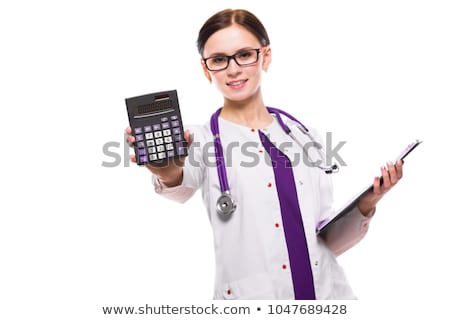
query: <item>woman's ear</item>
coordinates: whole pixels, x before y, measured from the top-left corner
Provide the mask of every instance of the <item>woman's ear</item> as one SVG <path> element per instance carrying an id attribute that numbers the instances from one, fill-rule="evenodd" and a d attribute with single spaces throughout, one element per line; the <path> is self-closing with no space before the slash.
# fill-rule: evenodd
<path id="1" fill-rule="evenodd" d="M 212 80 L 209 70 L 207 69 L 205 64 L 203 60 L 201 58 L 201 63 L 203 70 L 203 72 L 205 76 L 211 84 Z"/>
<path id="2" fill-rule="evenodd" d="M 266 73 L 270 65 L 272 60 L 272 55 L 271 48 L 272 47 L 268 46 L 264 48 L 263 55 L 263 61 L 262 68 Z"/>

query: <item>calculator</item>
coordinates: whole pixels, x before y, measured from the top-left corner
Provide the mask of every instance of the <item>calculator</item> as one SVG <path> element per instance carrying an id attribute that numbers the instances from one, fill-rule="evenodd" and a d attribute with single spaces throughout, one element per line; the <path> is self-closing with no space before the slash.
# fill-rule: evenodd
<path id="1" fill-rule="evenodd" d="M 166 91 L 148 94 L 125 99 L 132 134 L 135 138 L 134 150 L 135 148 L 136 161 L 138 165 L 151 164 L 164 164 L 170 159 L 175 159 L 181 157 L 187 156 L 187 143 L 184 137 L 184 132 L 178 100 L 177 90 Z"/>

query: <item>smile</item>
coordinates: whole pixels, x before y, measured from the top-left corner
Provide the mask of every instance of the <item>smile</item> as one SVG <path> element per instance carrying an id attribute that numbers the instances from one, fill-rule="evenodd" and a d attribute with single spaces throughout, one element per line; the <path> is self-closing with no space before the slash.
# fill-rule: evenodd
<path id="1" fill-rule="evenodd" d="M 235 81 L 227 82 L 227 86 L 229 86 L 235 88 L 239 88 L 243 87 L 248 80 L 237 80 L 239 81 Z"/>

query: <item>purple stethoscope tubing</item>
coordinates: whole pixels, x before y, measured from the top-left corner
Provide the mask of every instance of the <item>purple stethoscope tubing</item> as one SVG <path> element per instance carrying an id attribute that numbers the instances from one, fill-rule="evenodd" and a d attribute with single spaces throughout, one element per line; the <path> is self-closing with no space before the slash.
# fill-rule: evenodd
<path id="1" fill-rule="evenodd" d="M 236 210 L 236 202 L 231 196 L 230 189 L 227 177 L 225 164 L 222 144 L 220 139 L 218 118 L 222 108 L 219 108 L 211 117 L 210 122 L 210 126 L 214 141 L 214 145 L 217 169 L 221 193 L 221 195 L 217 201 L 217 213 L 222 217 L 227 218 Z M 301 122 L 291 115 L 284 111 L 273 107 L 267 107 L 268 112 L 276 115 L 277 120 L 284 131 L 296 141 L 300 145 L 299 141 L 292 135 L 290 128 L 282 121 L 280 113 L 298 124 L 298 128 L 313 141 L 308 129 Z M 322 168 L 327 173 L 337 172 L 338 168 L 336 164 L 329 168 Z"/>
<path id="2" fill-rule="evenodd" d="M 309 133 L 309 131 L 301 122 L 291 115 L 283 110 L 271 107 L 266 107 L 270 114 L 271 113 L 275 114 L 280 125 L 288 135 L 291 131 L 287 125 L 282 121 L 280 114 L 282 114 L 285 116 L 298 124 L 300 129 L 304 134 Z"/>
<path id="3" fill-rule="evenodd" d="M 220 107 L 212 116 L 210 121 L 210 125 L 211 131 L 213 135 L 215 152 L 216 163 L 221 192 L 216 204 L 216 210 L 219 216 L 223 219 L 228 219 L 236 209 L 236 203 L 234 199 L 231 195 L 226 172 L 223 150 L 220 138 L 219 131 L 218 118 L 221 111 Z"/>
<path id="4" fill-rule="evenodd" d="M 214 144 L 218 174 L 221 191 L 223 193 L 230 190 L 226 173 L 223 151 L 219 131 L 218 118 L 222 108 L 219 108 L 212 116 L 210 120 L 210 125 L 211 129 L 214 139 Z M 286 133 L 290 133 L 291 130 L 289 128 L 282 120 L 280 114 L 282 114 L 294 121 L 300 125 L 300 129 L 305 133 L 310 132 L 302 123 L 292 116 L 286 112 L 282 110 L 275 108 L 271 107 L 267 107 L 267 110 L 271 113 L 275 114 L 279 123 L 283 129 Z"/>
<path id="5" fill-rule="evenodd" d="M 214 144 L 215 154 L 219 180 L 221 191 L 223 193 L 230 190 L 226 173 L 223 150 L 220 138 L 219 131 L 218 118 L 221 111 L 220 107 L 212 116 L 210 122 L 211 131 L 213 135 L 214 140 Z"/>

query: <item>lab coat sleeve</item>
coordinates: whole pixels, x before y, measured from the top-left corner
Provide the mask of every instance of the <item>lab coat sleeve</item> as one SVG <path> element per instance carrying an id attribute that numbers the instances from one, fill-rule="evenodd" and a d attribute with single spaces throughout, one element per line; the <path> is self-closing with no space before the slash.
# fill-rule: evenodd
<path id="1" fill-rule="evenodd" d="M 205 134 L 200 127 L 193 126 L 188 128 L 191 134 L 193 141 L 188 151 L 188 156 L 185 161 L 185 164 L 183 168 L 183 179 L 181 185 L 173 187 L 168 187 L 161 182 L 154 174 L 152 178 L 155 192 L 168 199 L 181 203 L 185 202 L 192 197 L 198 188 L 202 185 L 204 178 L 204 171 L 205 173 L 203 162 L 202 151 L 205 145 L 205 140 L 204 138 Z"/>
<path id="2" fill-rule="evenodd" d="M 328 246 L 335 255 L 338 256 L 352 247 L 362 240 L 368 231 L 370 222 L 375 212 L 375 208 L 368 216 L 364 216 L 360 211 L 356 205 L 345 217 L 340 219 L 330 227 L 330 229 L 326 232 L 325 241 Z"/>
<path id="3" fill-rule="evenodd" d="M 185 202 L 192 197 L 196 190 L 193 188 L 188 187 L 182 184 L 178 186 L 174 187 L 168 187 L 161 182 L 159 180 L 156 176 L 153 176 L 153 180 L 155 192 L 160 195 L 171 200 L 181 203 Z"/>

